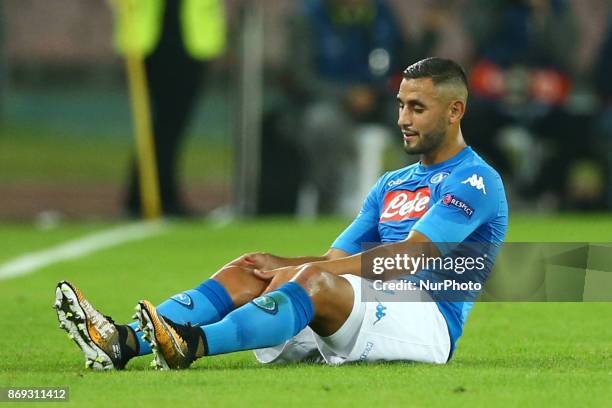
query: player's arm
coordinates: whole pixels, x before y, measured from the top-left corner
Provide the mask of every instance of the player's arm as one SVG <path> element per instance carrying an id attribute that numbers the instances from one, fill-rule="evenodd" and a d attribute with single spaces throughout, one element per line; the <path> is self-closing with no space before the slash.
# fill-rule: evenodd
<path id="1" fill-rule="evenodd" d="M 431 240 L 423 234 L 417 231 L 411 231 L 406 239 L 402 241 L 381 245 L 363 252 L 342 258 L 313 262 L 308 264 L 319 267 L 323 270 L 337 275 L 348 274 L 359 276 L 368 275 L 371 273 L 371 268 L 366 265 L 367 270 L 363 270 L 362 263 L 365 259 L 372 259 L 377 257 L 394 258 L 396 254 L 406 254 L 410 257 L 428 256 L 433 257 L 441 255 L 436 246 L 431 244 Z M 406 274 L 404 269 L 397 270 L 388 269 L 384 276 L 380 276 L 385 280 L 390 280 Z"/>
<path id="2" fill-rule="evenodd" d="M 369 250 L 342 258 L 333 259 L 308 263 L 297 267 L 294 266 L 266 271 L 255 270 L 255 275 L 264 280 L 269 280 L 276 278 L 282 281 L 288 280 L 296 274 L 301 268 L 309 266 L 314 266 L 331 273 L 335 275 L 350 275 L 363 276 L 362 271 L 365 271 L 370 278 L 371 268 L 362 269 L 362 261 L 365 259 L 372 259 L 375 257 L 394 257 L 397 253 L 405 254 L 416 257 L 423 255 L 433 257 L 440 254 L 435 245 L 432 245 L 430 240 L 424 235 L 417 231 L 412 231 L 405 240 L 382 245 Z M 380 279 L 387 280 L 393 279 L 406 274 L 406 271 L 402 269 L 398 270 L 388 269 Z"/>
<path id="3" fill-rule="evenodd" d="M 441 255 L 435 245 L 432 245 L 428 237 L 417 231 L 412 231 L 405 240 L 398 242 L 385 244 L 360 253 L 340 258 L 310 262 L 304 265 L 297 267 L 289 267 L 268 271 L 255 271 L 256 275 L 265 280 L 269 280 L 278 275 L 290 276 L 294 274 L 301 268 L 307 266 L 313 266 L 318 267 L 327 272 L 337 275 L 349 274 L 359 276 L 363 276 L 364 271 L 369 278 L 372 270 L 368 267 L 365 271 L 362 267 L 362 263 L 364 259 L 372 259 L 375 257 L 393 257 L 397 254 L 406 254 L 411 257 L 426 256 L 433 257 Z M 406 271 L 402 269 L 398 270 L 389 269 L 380 278 L 384 280 L 390 280 L 406 274 Z"/>
<path id="4" fill-rule="evenodd" d="M 264 252 L 254 252 L 245 254 L 225 266 L 240 266 L 254 268 L 265 271 L 270 270 L 293 266 L 297 266 L 309 263 L 327 261 L 345 257 L 349 255 L 348 253 L 340 249 L 334 248 L 330 248 L 323 256 L 318 256 L 283 257 Z"/>
<path id="5" fill-rule="evenodd" d="M 293 257 L 282 257 L 271 255 L 274 258 L 274 262 L 280 267 L 293 266 L 297 266 L 302 265 L 307 263 L 328 261 L 336 259 L 343 258 L 349 255 L 348 253 L 340 249 L 335 248 L 331 248 L 322 256 L 317 257 L 313 256 Z"/>

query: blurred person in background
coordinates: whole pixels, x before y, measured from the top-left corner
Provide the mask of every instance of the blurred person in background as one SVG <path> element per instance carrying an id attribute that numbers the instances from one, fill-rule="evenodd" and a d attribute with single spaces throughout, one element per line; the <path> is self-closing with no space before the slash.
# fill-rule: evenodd
<path id="1" fill-rule="evenodd" d="M 356 150 L 356 127 L 364 124 L 386 122 L 392 112 L 389 95 L 392 91 L 388 80 L 395 74 L 400 74 L 403 41 L 392 12 L 384 0 L 304 0 L 301 13 L 291 22 L 291 67 L 292 73 L 288 90 L 294 102 L 299 104 L 299 124 L 292 130 L 304 162 L 304 182 L 302 192 L 315 196 L 311 202 L 315 212 L 326 213 L 338 212 L 341 206 L 340 199 L 347 188 L 341 184 L 354 177 L 354 165 Z"/>
<path id="2" fill-rule="evenodd" d="M 583 202 L 576 201 L 570 185 L 580 182 L 570 182 L 576 173 L 589 173 L 581 171 L 585 159 L 594 155 L 589 126 L 591 113 L 575 112 L 568 106 L 575 78 L 576 52 L 580 43 L 577 22 L 570 3 L 565 0 L 467 0 L 463 22 L 474 46 L 473 68 L 470 80 L 473 91 L 472 108 L 465 120 L 466 132 L 484 138 L 473 142 L 508 178 L 513 187 L 527 197 L 539 199 L 541 204 L 554 208 L 582 208 L 597 207 L 602 194 L 596 195 Z"/>
<path id="3" fill-rule="evenodd" d="M 268 67 L 266 89 L 269 101 L 263 119 L 262 173 L 258 209 L 259 213 L 296 213 L 308 217 L 320 213 L 335 213 L 354 214 L 365 194 L 382 170 L 382 154 L 388 140 L 386 124 L 392 122 L 396 110 L 392 97 L 401 79 L 401 67 L 429 56 L 440 40 L 440 32 L 448 20 L 448 0 L 428 1 L 418 30 L 401 30 L 397 23 L 398 8 L 385 0 L 302 0 L 287 22 L 289 60 L 285 66 Z M 398 13 L 403 16 L 411 10 L 410 6 Z M 279 184 L 284 192 L 279 194 Z"/>
<path id="4" fill-rule="evenodd" d="M 601 107 L 596 122 L 595 134 L 598 148 L 603 155 L 602 159 L 606 163 L 607 173 L 606 171 L 607 191 L 606 204 L 607 208 L 612 208 L 612 101 L 612 81 L 610 78 L 612 71 L 612 4 L 608 13 L 608 20 L 606 33 L 598 54 L 598 58 L 594 66 L 593 75 L 595 87 L 601 103 Z"/>
<path id="5" fill-rule="evenodd" d="M 189 117 L 193 110 L 211 59 L 218 57 L 226 50 L 226 26 L 224 4 L 223 0 L 112 0 L 116 24 L 115 38 L 119 49 L 126 52 L 126 47 L 135 46 L 139 54 L 145 56 L 145 66 L 148 81 L 160 194 L 163 214 L 167 216 L 183 217 L 194 215 L 181 198 L 178 176 L 179 159 Z M 124 205 L 126 212 L 132 216 L 141 216 L 141 208 L 138 166 L 134 157 L 130 170 L 127 196 Z M 132 27 L 126 27 L 119 17 L 120 3 L 125 1 L 133 9 Z M 128 38 L 134 32 L 138 38 Z"/>

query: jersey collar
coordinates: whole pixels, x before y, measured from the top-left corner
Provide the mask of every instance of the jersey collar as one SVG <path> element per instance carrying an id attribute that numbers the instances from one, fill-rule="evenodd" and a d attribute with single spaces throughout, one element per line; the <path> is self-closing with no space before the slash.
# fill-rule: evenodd
<path id="1" fill-rule="evenodd" d="M 420 171 L 427 172 L 434 171 L 445 167 L 450 165 L 454 165 L 460 162 L 465 158 L 472 153 L 472 149 L 470 146 L 466 146 L 454 156 L 445 161 L 428 166 L 422 165 L 419 161 L 418 168 Z"/>

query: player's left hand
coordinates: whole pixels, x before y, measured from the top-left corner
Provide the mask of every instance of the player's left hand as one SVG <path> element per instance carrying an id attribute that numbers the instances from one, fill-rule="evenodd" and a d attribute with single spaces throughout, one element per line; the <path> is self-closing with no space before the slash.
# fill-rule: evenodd
<path id="1" fill-rule="evenodd" d="M 265 271 L 258 269 L 254 269 L 253 272 L 257 277 L 263 280 L 270 282 L 264 293 L 272 291 L 276 289 L 292 279 L 297 273 L 302 266 L 290 266 L 271 270 Z"/>
<path id="2" fill-rule="evenodd" d="M 238 266 L 250 269 L 270 270 L 278 268 L 280 265 L 280 263 L 275 255 L 263 252 L 253 252 L 245 254 L 225 265 L 225 267 L 232 266 Z"/>

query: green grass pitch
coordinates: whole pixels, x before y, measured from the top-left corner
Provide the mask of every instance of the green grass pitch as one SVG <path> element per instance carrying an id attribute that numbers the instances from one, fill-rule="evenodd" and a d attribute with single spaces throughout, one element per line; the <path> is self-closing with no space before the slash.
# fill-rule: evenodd
<path id="1" fill-rule="evenodd" d="M 321 254 L 347 222 L 340 220 L 324 220 L 309 224 L 284 219 L 248 221 L 220 227 L 207 223 L 175 223 L 162 235 L 98 252 L 83 258 L 51 265 L 30 275 L 0 282 L 0 386 L 69 386 L 71 406 L 262 406 L 275 407 L 298 406 L 312 407 L 325 406 L 483 407 L 498 406 L 535 407 L 612 407 L 612 303 L 480 303 L 475 306 L 453 360 L 446 366 L 400 363 L 334 367 L 311 365 L 272 367 L 257 365 L 250 352 L 201 359 L 189 370 L 178 372 L 156 372 L 148 368 L 149 357 L 133 360 L 123 372 L 92 372 L 85 369 L 80 352 L 59 328 L 52 307 L 55 282 L 63 278 L 75 281 L 95 305 L 118 321 L 128 321 L 136 301 L 143 297 L 158 303 L 173 294 L 196 285 L 227 261 L 247 251 L 264 250 L 285 255 Z M 612 228 L 612 216 L 537 217 L 512 216 L 508 237 L 510 241 L 609 241 Z M 105 224 L 68 224 L 52 231 L 40 231 L 26 225 L 3 224 L 0 230 L 0 263 L 27 252 L 38 250 L 109 226 Z"/>

